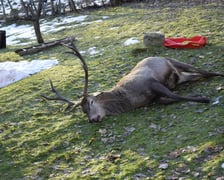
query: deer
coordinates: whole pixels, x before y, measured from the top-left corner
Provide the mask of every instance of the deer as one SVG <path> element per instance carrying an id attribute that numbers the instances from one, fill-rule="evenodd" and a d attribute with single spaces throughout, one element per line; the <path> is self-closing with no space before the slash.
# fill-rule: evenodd
<path id="1" fill-rule="evenodd" d="M 180 101 L 191 101 L 201 103 L 208 103 L 210 102 L 209 98 L 202 96 L 181 96 L 171 91 L 177 86 L 187 82 L 191 82 L 215 76 L 220 76 L 224 77 L 224 73 L 216 72 L 209 72 L 195 67 L 189 64 L 175 60 L 175 59 L 163 57 L 149 57 L 139 61 L 135 67 L 126 75 L 120 79 L 116 85 L 109 90 L 97 93 L 88 94 L 88 67 L 86 62 L 73 42 L 62 44 L 72 50 L 69 52 L 80 59 L 85 75 L 83 92 L 78 103 L 70 100 L 62 96 L 60 92 L 55 88 L 52 81 L 50 80 L 51 91 L 55 94 L 55 97 L 50 97 L 45 95 L 41 95 L 44 99 L 60 101 L 67 103 L 66 111 L 73 111 L 76 107 L 81 106 L 82 110 L 87 116 L 90 123 L 99 122 L 107 116 L 117 115 L 122 113 L 132 111 L 138 108 L 144 107 L 155 102 L 164 104 L 168 104 Z"/>

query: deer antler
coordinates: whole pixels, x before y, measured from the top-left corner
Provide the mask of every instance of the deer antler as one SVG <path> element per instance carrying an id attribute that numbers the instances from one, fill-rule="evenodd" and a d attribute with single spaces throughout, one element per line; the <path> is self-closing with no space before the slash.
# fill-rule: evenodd
<path id="1" fill-rule="evenodd" d="M 78 50 L 73 42 L 74 39 L 71 39 L 69 44 L 64 44 L 66 43 L 61 42 L 61 45 L 65 46 L 71 49 L 73 51 L 68 53 L 70 53 L 74 54 L 76 56 L 81 60 L 83 69 L 84 69 L 85 75 L 85 81 L 82 95 L 85 99 L 88 95 L 88 67 L 84 59 Z M 56 97 L 49 97 L 44 95 L 40 95 L 44 98 L 48 100 L 57 100 L 62 101 L 68 104 L 68 105 L 65 110 L 72 110 L 78 106 L 81 105 L 81 102 L 80 102 L 76 104 L 73 102 L 67 99 L 62 96 L 61 96 L 60 92 L 59 92 L 55 89 L 51 80 L 50 81 L 51 89 L 54 94 L 55 92 Z"/>
<path id="2" fill-rule="evenodd" d="M 65 110 L 66 111 L 71 110 L 80 105 L 80 103 L 75 104 L 75 103 L 63 97 L 60 93 L 61 92 L 59 92 L 54 88 L 53 83 L 50 79 L 50 81 L 51 89 L 54 94 L 55 92 L 56 97 L 50 97 L 43 95 L 40 96 L 48 100 L 57 100 L 65 102 L 68 104 Z"/>
<path id="3" fill-rule="evenodd" d="M 74 52 L 68 52 L 74 54 L 76 56 L 81 60 L 82 66 L 84 70 L 85 74 L 85 81 L 83 91 L 83 96 L 86 97 L 88 96 L 88 67 L 84 59 L 78 50 L 72 40 L 70 43 L 71 44 L 67 44 L 61 43 L 61 44 L 71 49 Z"/>

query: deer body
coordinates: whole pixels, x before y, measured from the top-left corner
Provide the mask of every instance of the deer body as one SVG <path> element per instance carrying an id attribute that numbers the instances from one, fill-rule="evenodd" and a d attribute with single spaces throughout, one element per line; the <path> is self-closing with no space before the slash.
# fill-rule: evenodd
<path id="1" fill-rule="evenodd" d="M 104 116 L 119 114 L 124 112 L 131 111 L 137 108 L 141 107 L 146 106 L 156 100 L 162 100 L 161 96 L 162 97 L 167 97 L 166 102 L 173 102 L 183 100 L 200 102 L 205 103 L 209 102 L 208 98 L 202 97 L 185 97 L 177 95 L 171 92 L 170 89 L 174 89 L 177 84 L 179 84 L 190 81 L 194 81 L 204 77 L 215 76 L 219 75 L 223 76 L 223 74 L 206 72 L 195 68 L 190 65 L 176 61 L 175 60 L 161 57 L 150 57 L 141 61 L 132 69 L 130 73 L 123 77 L 110 91 L 101 93 L 96 96 L 89 96 L 82 102 L 83 110 L 88 116 L 90 122 L 100 121 Z"/>
<path id="2" fill-rule="evenodd" d="M 85 73 L 85 81 L 83 91 L 83 97 L 80 103 L 77 104 L 61 96 L 59 92 L 54 87 L 52 81 L 51 84 L 52 91 L 56 94 L 56 98 L 53 98 L 42 95 L 45 99 L 52 100 L 60 100 L 68 103 L 68 109 L 81 105 L 83 112 L 88 115 L 89 122 L 97 122 L 102 120 L 106 116 L 114 115 L 134 110 L 134 109 L 145 106 L 156 101 L 166 104 L 179 101 L 193 101 L 203 103 L 208 103 L 210 99 L 203 97 L 181 96 L 170 91 L 177 86 L 176 85 L 183 83 L 197 80 L 214 76 L 224 76 L 224 73 L 212 72 L 208 72 L 194 67 L 188 64 L 177 61 L 173 59 L 161 57 L 150 57 L 141 61 L 125 76 L 109 91 L 100 93 L 97 95 L 88 95 L 88 67 L 85 61 L 73 43 L 71 41 L 71 44 L 66 46 L 72 49 L 72 53 L 80 59 Z"/>

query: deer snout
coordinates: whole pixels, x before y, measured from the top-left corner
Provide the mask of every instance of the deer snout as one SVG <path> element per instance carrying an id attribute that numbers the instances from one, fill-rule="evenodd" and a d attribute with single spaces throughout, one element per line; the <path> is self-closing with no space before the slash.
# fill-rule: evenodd
<path id="1" fill-rule="evenodd" d="M 100 115 L 96 115 L 98 116 L 91 117 L 89 118 L 89 122 L 92 123 L 96 122 L 100 122 L 102 118 L 101 117 Z"/>

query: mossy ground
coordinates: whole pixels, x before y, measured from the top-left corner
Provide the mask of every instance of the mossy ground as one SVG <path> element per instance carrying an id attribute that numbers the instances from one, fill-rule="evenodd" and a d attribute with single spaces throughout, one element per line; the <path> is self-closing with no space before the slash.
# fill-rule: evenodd
<path id="1" fill-rule="evenodd" d="M 60 60 L 60 65 L 41 72 L 4 88 L 0 89 L 0 179 L 126 179 L 173 179 L 177 178 L 192 179 L 215 179 L 223 176 L 224 170 L 221 166 L 224 162 L 224 102 L 222 101 L 216 105 L 187 102 L 182 102 L 166 106 L 155 104 L 127 113 L 112 117 L 105 118 L 101 123 L 89 124 L 85 115 L 78 109 L 73 112 L 63 112 L 63 105 L 55 102 L 47 102 L 40 98 L 40 94 L 49 94 L 49 85 L 48 78 L 52 79 L 56 87 L 66 96 L 72 99 L 78 99 L 83 87 L 83 71 L 80 66 L 80 60 L 63 52 L 68 51 L 63 47 L 59 47 L 30 56 L 20 57 L 13 52 L 19 47 L 11 47 L 1 51 L 0 61 L 16 61 L 55 57 Z M 90 12 L 85 12 L 88 16 L 87 22 L 94 22 L 61 31 L 56 33 L 44 35 L 46 41 L 72 35 L 78 38 L 76 45 L 81 50 L 86 50 L 94 46 L 99 50 L 103 49 L 102 53 L 93 56 L 89 55 L 84 56 L 88 64 L 90 77 L 89 92 L 101 91 L 109 89 L 140 60 L 148 56 L 147 52 L 142 43 L 129 46 L 123 46 L 124 41 L 134 36 L 141 41 L 145 32 L 158 31 L 165 33 L 166 37 L 184 36 L 188 37 L 200 34 L 209 37 L 209 44 L 201 49 L 189 50 L 182 50 L 166 49 L 151 51 L 150 56 L 162 56 L 171 57 L 194 65 L 203 69 L 214 71 L 224 71 L 224 8 L 211 5 L 186 6 L 153 8 L 143 4 L 127 4 L 120 7 L 103 9 Z M 201 94 L 210 97 L 213 102 L 217 97 L 223 96 L 224 90 L 217 91 L 217 87 L 224 87 L 223 78 L 218 77 L 185 85 L 177 88 L 177 92 L 184 95 L 195 94 Z M 167 168 L 158 168 L 162 164 L 168 164 Z M 96 21 L 106 16 L 102 21 Z"/>

